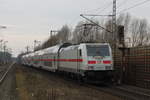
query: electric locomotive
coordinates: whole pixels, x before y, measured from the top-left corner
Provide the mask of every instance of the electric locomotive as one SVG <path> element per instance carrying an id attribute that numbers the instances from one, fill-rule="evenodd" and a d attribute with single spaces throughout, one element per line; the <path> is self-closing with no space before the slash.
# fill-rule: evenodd
<path id="1" fill-rule="evenodd" d="M 72 45 L 68 43 L 65 43 L 65 44 L 53 46 L 36 52 L 27 54 L 23 56 L 22 57 L 23 64 L 28 65 L 39 68 L 55 72 L 60 72 L 69 73 L 69 75 L 76 75 L 80 77 L 86 79 L 95 80 L 102 80 L 102 81 L 106 79 L 106 80 L 111 79 L 112 75 L 113 67 L 113 61 L 111 48 L 109 44 L 107 43 L 83 43 L 76 45 Z"/>

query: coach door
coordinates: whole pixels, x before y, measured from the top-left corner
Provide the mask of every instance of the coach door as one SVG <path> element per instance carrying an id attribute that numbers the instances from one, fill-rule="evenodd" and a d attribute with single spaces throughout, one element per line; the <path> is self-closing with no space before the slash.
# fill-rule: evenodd
<path id="1" fill-rule="evenodd" d="M 81 50 L 80 48 L 78 51 L 77 49 L 77 72 L 80 73 L 80 67 L 81 63 L 80 60 L 82 55 Z"/>
<path id="2" fill-rule="evenodd" d="M 55 71 L 57 68 L 56 60 L 56 56 L 54 56 L 53 59 L 53 65 Z"/>

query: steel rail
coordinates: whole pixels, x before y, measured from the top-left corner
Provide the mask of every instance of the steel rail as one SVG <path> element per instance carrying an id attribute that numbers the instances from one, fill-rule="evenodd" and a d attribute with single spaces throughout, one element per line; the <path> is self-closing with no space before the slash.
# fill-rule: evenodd
<path id="1" fill-rule="evenodd" d="M 1 84 L 7 75 L 9 71 L 15 63 L 14 61 L 8 68 L 4 74 L 2 76 L 0 80 L 0 84 Z"/>
<path id="2" fill-rule="evenodd" d="M 68 81 L 75 82 L 77 84 L 79 84 L 85 87 L 87 87 L 101 92 L 112 95 L 112 96 L 116 96 L 124 100 L 150 100 L 149 97 L 150 99 L 150 95 L 145 93 L 140 92 L 131 90 L 130 88 L 124 89 L 123 88 L 122 86 L 116 86 L 108 84 L 104 84 L 101 86 L 93 84 L 83 82 L 79 82 L 76 80 L 64 77 L 63 79 Z M 105 85 L 107 86 L 102 86 Z M 121 87 L 122 87 L 122 88 L 118 88 Z"/>
<path id="3" fill-rule="evenodd" d="M 101 92 L 107 93 L 111 95 L 117 96 L 123 99 L 124 100 L 150 100 L 150 95 L 148 94 L 147 94 L 140 92 L 135 91 L 131 91 L 130 88 L 126 89 L 122 89 L 117 87 L 118 86 L 114 86 L 102 87 L 96 86 L 85 84 L 83 85 L 89 88 L 97 90 Z"/>
<path id="4" fill-rule="evenodd" d="M 137 95 L 141 97 L 142 96 L 150 99 L 150 94 L 146 93 L 136 90 L 129 89 L 131 88 L 129 87 L 116 87 L 113 89 L 116 89 L 130 93 L 135 94 L 133 95 Z"/>
<path id="5" fill-rule="evenodd" d="M 65 78 L 63 75 L 54 73 L 53 75 L 60 77 L 67 81 L 69 81 L 82 86 L 92 89 L 96 90 L 100 92 L 101 92 L 114 96 L 121 98 L 123 100 L 150 100 L 150 93 L 143 92 L 137 91 L 139 90 L 135 91 L 132 89 L 130 88 L 132 87 L 117 86 L 116 86 L 109 84 L 103 84 L 106 85 L 105 87 L 94 84 L 90 84 L 85 82 L 76 81 L 78 80 L 76 79 L 69 78 L 65 76 Z"/>

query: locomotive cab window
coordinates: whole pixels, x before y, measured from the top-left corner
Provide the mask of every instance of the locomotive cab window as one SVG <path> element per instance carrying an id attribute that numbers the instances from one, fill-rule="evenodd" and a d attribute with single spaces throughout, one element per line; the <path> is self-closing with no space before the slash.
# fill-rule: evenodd
<path id="1" fill-rule="evenodd" d="M 108 45 L 89 45 L 85 46 L 87 47 L 87 55 L 90 56 L 104 56 L 102 57 L 106 56 L 110 56 L 109 47 Z"/>

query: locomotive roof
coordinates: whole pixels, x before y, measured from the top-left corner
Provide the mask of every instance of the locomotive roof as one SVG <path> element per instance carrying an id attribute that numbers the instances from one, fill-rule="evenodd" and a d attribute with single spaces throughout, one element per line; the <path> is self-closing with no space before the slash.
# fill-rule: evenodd
<path id="1" fill-rule="evenodd" d="M 40 55 L 44 54 L 43 50 L 40 50 L 33 53 L 36 55 Z"/>
<path id="2" fill-rule="evenodd" d="M 55 46 L 54 46 L 41 50 L 27 54 L 22 57 L 25 57 L 37 55 L 41 55 L 51 53 L 57 53 L 60 48 L 62 44 L 60 44 Z M 80 43 L 82 44 L 75 45 L 71 45 L 66 47 L 62 47 L 60 51 L 65 50 L 72 50 L 78 48 L 79 46 L 86 45 L 109 45 L 109 43 Z"/>
<path id="3" fill-rule="evenodd" d="M 54 46 L 47 48 L 43 50 L 45 54 L 46 53 L 57 53 L 60 47 L 60 45 L 55 45 L 57 46 Z"/>
<path id="4" fill-rule="evenodd" d="M 109 43 L 82 43 L 79 45 L 109 45 Z"/>
<path id="5" fill-rule="evenodd" d="M 72 45 L 65 48 L 62 48 L 61 51 L 64 50 L 73 50 L 78 48 L 80 46 L 78 45 Z"/>

